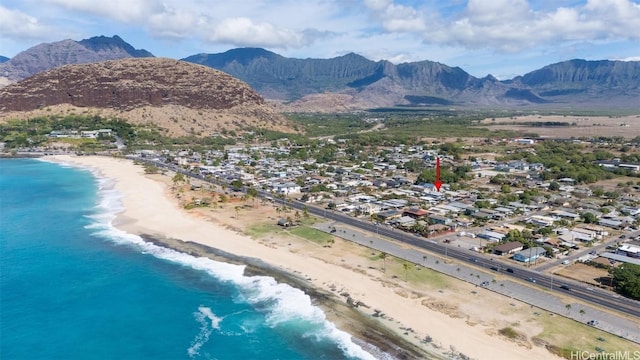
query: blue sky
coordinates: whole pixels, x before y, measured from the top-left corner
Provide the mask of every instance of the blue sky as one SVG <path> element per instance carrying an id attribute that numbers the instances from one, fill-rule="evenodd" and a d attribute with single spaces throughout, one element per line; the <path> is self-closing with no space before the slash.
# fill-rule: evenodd
<path id="1" fill-rule="evenodd" d="M 288 57 L 307 58 L 328 58 L 354 52 L 373 60 L 385 59 L 396 63 L 429 60 L 460 67 L 478 78 L 489 74 L 505 79 L 524 74 L 548 64 L 575 58 L 594 60 L 640 60 L 640 0 L 309 0 L 1 0 L 0 5 L 0 54 L 9 57 L 40 43 L 71 39 L 78 40 L 99 35 L 118 35 L 137 48 L 143 48 L 158 56 L 180 59 L 198 53 L 215 53 L 238 47 L 262 47 Z"/>

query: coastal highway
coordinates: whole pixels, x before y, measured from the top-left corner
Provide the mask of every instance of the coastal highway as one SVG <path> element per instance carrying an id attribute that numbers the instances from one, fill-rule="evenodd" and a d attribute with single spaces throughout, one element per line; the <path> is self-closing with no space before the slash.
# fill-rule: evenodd
<path id="1" fill-rule="evenodd" d="M 272 193 L 258 190 L 259 197 L 270 199 L 278 202 L 282 201 L 284 205 L 300 210 L 306 209 L 311 214 L 341 223 L 404 243 L 438 254 L 479 267 L 499 272 L 504 275 L 530 282 L 532 286 L 536 286 L 560 292 L 564 295 L 579 299 L 640 318 L 640 302 L 619 296 L 609 292 L 598 289 L 561 281 L 556 277 L 519 267 L 511 268 L 499 262 L 482 257 L 478 253 L 456 247 L 451 247 L 446 243 L 440 244 L 437 240 L 423 238 L 388 226 L 362 220 L 331 210 L 314 206 L 296 200 L 274 199 Z M 202 175 L 190 172 L 173 165 L 151 160 L 134 157 L 129 158 L 145 162 L 177 172 L 207 182 L 218 183 L 207 179 Z M 507 269 L 513 269 L 512 273 Z"/>
<path id="2" fill-rule="evenodd" d="M 441 244 L 436 241 L 416 236 L 384 225 L 380 225 L 367 221 L 363 221 L 338 212 L 306 205 L 294 200 L 286 205 L 302 210 L 305 206 L 311 214 L 342 223 L 405 243 L 453 259 L 471 264 L 477 267 L 485 268 L 509 276 L 530 282 L 534 286 L 560 292 L 564 295 L 576 298 L 628 314 L 640 318 L 640 302 L 619 296 L 612 293 L 598 289 L 561 281 L 557 277 L 522 268 L 512 268 L 498 262 L 482 257 L 478 253 L 468 250 L 450 246 L 446 243 Z"/>

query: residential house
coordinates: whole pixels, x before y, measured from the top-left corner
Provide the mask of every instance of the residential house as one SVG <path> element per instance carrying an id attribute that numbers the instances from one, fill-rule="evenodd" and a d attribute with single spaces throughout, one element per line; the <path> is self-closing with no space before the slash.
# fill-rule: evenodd
<path id="1" fill-rule="evenodd" d="M 598 225 L 604 226 L 607 227 L 614 229 L 621 229 L 625 227 L 626 225 L 627 224 L 622 221 L 618 220 L 609 218 L 600 218 L 598 221 Z"/>
<path id="2" fill-rule="evenodd" d="M 563 210 L 553 210 L 550 215 L 571 221 L 577 221 L 580 217 L 580 215 L 576 213 Z"/>
<path id="3" fill-rule="evenodd" d="M 513 259 L 520 262 L 529 263 L 533 261 L 546 254 L 546 250 L 542 247 L 532 247 L 518 252 L 514 254 Z"/>
<path id="4" fill-rule="evenodd" d="M 493 231 L 486 230 L 481 232 L 478 235 L 478 237 L 485 239 L 492 242 L 498 242 L 502 241 L 505 237 L 507 235 Z"/>
<path id="5" fill-rule="evenodd" d="M 387 211 L 382 211 L 376 214 L 376 217 L 382 222 L 389 222 L 402 216 L 402 212 L 401 212 L 397 210 L 385 210 Z"/>
<path id="6" fill-rule="evenodd" d="M 631 244 L 622 244 L 617 248 L 616 253 L 617 254 L 623 255 L 634 258 L 640 258 L 640 246 L 638 246 Z"/>
<path id="7" fill-rule="evenodd" d="M 425 218 L 429 213 L 429 212 L 423 209 L 417 208 L 408 208 L 410 209 L 405 209 L 402 214 L 404 216 L 408 216 L 412 218 L 417 219 Z"/>
<path id="8" fill-rule="evenodd" d="M 413 218 L 408 216 L 403 216 L 399 218 L 391 221 L 390 223 L 400 228 L 408 229 L 409 228 L 413 227 L 416 223 L 416 219 Z"/>
<path id="9" fill-rule="evenodd" d="M 440 215 L 434 214 L 429 214 L 428 217 L 429 222 L 433 224 L 437 224 L 448 225 L 446 226 L 452 225 L 453 221 L 452 219 Z"/>
<path id="10" fill-rule="evenodd" d="M 512 241 L 514 242 L 510 242 L 499 245 L 493 248 L 493 253 L 501 256 L 507 254 L 512 254 L 514 253 L 522 250 L 524 245 L 521 242 L 517 241 Z"/>
<path id="11" fill-rule="evenodd" d="M 288 182 L 284 183 L 274 183 L 273 186 L 273 190 L 278 194 L 283 194 L 288 195 L 290 194 L 301 193 L 301 187 L 297 184 L 293 182 Z"/>
<path id="12" fill-rule="evenodd" d="M 546 216 L 538 215 L 533 215 L 528 218 L 527 221 L 528 222 L 534 225 L 543 227 L 548 226 L 552 226 L 555 220 L 554 218 Z"/>

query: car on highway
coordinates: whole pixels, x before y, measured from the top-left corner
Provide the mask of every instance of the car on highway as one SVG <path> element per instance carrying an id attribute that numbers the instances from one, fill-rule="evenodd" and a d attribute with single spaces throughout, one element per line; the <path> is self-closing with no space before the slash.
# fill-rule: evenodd
<path id="1" fill-rule="evenodd" d="M 514 269 L 510 268 L 507 268 L 506 271 L 510 273 L 514 273 Z"/>
<path id="2" fill-rule="evenodd" d="M 571 289 L 569 286 L 565 285 L 561 285 L 560 288 L 564 290 L 570 291 Z"/>
<path id="3" fill-rule="evenodd" d="M 478 261 L 478 259 L 474 257 L 471 257 L 469 260 L 469 261 L 477 263 Z"/>
<path id="4" fill-rule="evenodd" d="M 530 277 L 526 279 L 528 281 L 534 283 L 536 283 L 536 280 Z"/>

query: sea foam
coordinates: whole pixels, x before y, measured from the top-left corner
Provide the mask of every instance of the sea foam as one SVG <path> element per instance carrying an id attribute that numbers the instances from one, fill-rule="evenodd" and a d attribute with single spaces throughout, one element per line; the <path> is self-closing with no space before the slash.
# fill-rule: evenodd
<path id="1" fill-rule="evenodd" d="M 347 357 L 361 359 L 376 359 L 373 355 L 352 341 L 351 335 L 339 329 L 327 319 L 323 311 L 312 303 L 311 298 L 301 290 L 278 282 L 273 277 L 263 276 L 244 276 L 244 266 L 215 261 L 205 257 L 196 257 L 145 241 L 142 237 L 127 233 L 113 226 L 113 222 L 119 212 L 123 211 L 120 193 L 113 189 L 113 180 L 101 177 L 98 173 L 92 172 L 98 180 L 99 193 L 99 201 L 96 214 L 89 216 L 94 221 L 86 227 L 94 230 L 94 234 L 117 244 L 136 247 L 146 254 L 206 273 L 220 281 L 232 283 L 240 289 L 245 301 L 265 313 L 268 326 L 275 327 L 284 326 L 293 327 L 305 337 L 320 341 L 329 341 L 335 343 Z M 200 307 L 195 315 L 201 326 L 201 330 L 188 350 L 189 356 L 195 356 L 201 347 L 208 339 L 214 329 L 219 329 L 221 320 L 209 308 Z"/>

